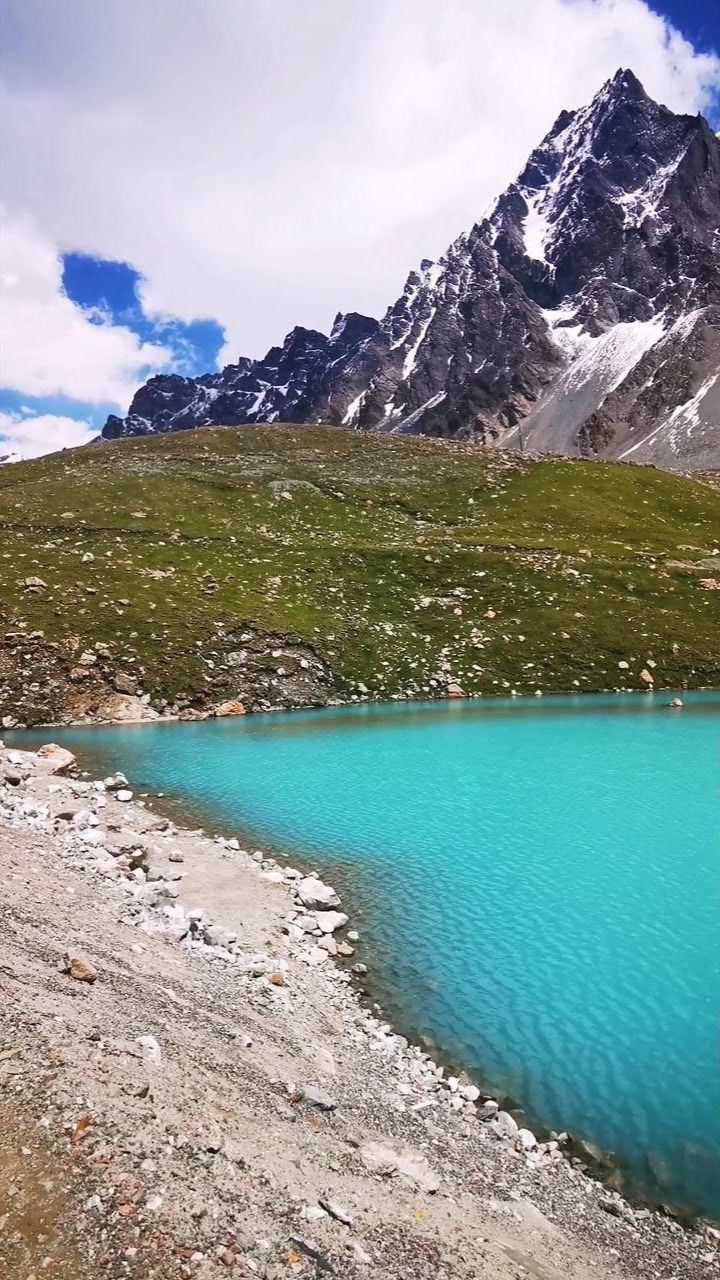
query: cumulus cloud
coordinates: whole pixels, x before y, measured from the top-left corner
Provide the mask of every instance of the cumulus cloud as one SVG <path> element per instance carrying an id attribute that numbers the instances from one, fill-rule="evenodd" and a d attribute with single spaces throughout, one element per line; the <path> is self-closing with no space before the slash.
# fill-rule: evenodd
<path id="1" fill-rule="evenodd" d="M 720 66 L 716 57 L 698 53 L 642 0 L 505 0 L 496 6 L 469 0 L 313 0 L 301 6 L 296 1 L 196 0 L 67 0 L 5 0 L 0 55 L 0 128 L 3 133 L 2 196 L 15 212 L 32 213 L 54 246 L 131 262 L 146 277 L 145 305 L 161 314 L 216 317 L 230 338 L 223 358 L 260 354 L 295 322 L 326 329 L 338 307 L 377 314 L 398 294 L 408 270 L 423 256 L 436 256 L 459 231 L 472 224 L 495 194 L 519 171 L 528 153 L 562 108 L 580 105 L 621 65 L 632 67 L 652 94 L 678 111 L 708 109 Z"/>
<path id="2" fill-rule="evenodd" d="M 13 413 L 0 412 L 0 461 L 10 461 L 33 458 L 65 448 L 87 444 L 98 432 L 88 422 L 60 415 L 45 414 L 28 417 L 21 412 Z"/>
<path id="3" fill-rule="evenodd" d="M 0 387 L 9 388 L 28 396 L 64 395 L 78 400 L 113 403 L 124 409 L 139 380 L 151 370 L 166 367 L 171 356 L 161 345 L 142 343 L 129 329 L 109 323 L 107 317 L 96 310 L 86 311 L 72 303 L 62 289 L 62 266 L 56 247 L 29 219 L 13 218 L 0 212 Z"/>

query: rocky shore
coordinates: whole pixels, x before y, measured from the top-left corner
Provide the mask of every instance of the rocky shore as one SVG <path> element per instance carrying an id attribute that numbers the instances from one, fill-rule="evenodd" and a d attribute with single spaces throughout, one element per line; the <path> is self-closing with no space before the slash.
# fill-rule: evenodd
<path id="1" fill-rule="evenodd" d="M 689 1230 L 660 1213 L 635 1208 L 590 1176 L 561 1135 L 542 1142 L 469 1079 L 454 1077 L 367 1009 L 355 990 L 364 976 L 363 945 L 332 886 L 223 837 L 182 829 L 152 811 L 121 774 L 98 782 L 79 774 L 72 754 L 54 746 L 31 753 L 0 747 L 0 992 L 3 1012 L 0 1054 L 0 1263 L 4 1277 L 85 1280 L 101 1277 L 340 1277 L 538 1277 L 700 1277 L 718 1273 L 720 1232 L 703 1223 Z"/>

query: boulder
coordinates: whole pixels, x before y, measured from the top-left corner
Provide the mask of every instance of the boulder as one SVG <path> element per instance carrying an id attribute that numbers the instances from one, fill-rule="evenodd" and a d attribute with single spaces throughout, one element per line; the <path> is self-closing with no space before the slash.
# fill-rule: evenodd
<path id="1" fill-rule="evenodd" d="M 528 1128 L 520 1128 L 517 1133 L 516 1144 L 518 1148 L 527 1151 L 533 1150 L 537 1145 L 537 1140 L 534 1134 Z"/>
<path id="2" fill-rule="evenodd" d="M 120 790 L 127 787 L 128 783 L 127 777 L 122 772 L 117 772 L 103 780 L 105 789 L 112 792 Z"/>
<path id="3" fill-rule="evenodd" d="M 499 1137 L 509 1138 L 514 1140 L 518 1138 L 519 1128 L 514 1118 L 507 1111 L 498 1111 L 492 1123 L 493 1128 Z"/>
<path id="4" fill-rule="evenodd" d="M 215 714 L 217 717 L 238 716 L 243 716 L 247 713 L 244 704 L 238 700 L 227 700 L 217 705 L 215 709 Z"/>
<path id="5" fill-rule="evenodd" d="M 331 934 L 348 923 L 348 917 L 344 912 L 330 911 L 317 911 L 315 914 L 315 919 L 321 932 L 325 934 Z"/>
<path id="6" fill-rule="evenodd" d="M 92 984 L 97 980 L 97 971 L 91 963 L 82 955 L 78 953 L 69 953 L 64 954 L 61 970 L 75 980 L 83 983 Z"/>
<path id="7" fill-rule="evenodd" d="M 136 694 L 138 686 L 137 680 L 132 676 L 123 672 L 117 672 L 113 678 L 113 688 L 118 692 L 124 694 L 132 695 Z"/>
<path id="8" fill-rule="evenodd" d="M 76 758 L 73 753 L 54 743 L 42 745 L 36 752 L 38 762 L 45 772 L 55 775 L 65 774 L 76 765 Z"/>
<path id="9" fill-rule="evenodd" d="M 499 1111 L 499 1106 L 497 1102 L 493 1100 L 486 1100 L 478 1109 L 478 1117 L 482 1120 L 491 1120 L 495 1118 Z"/>
<path id="10" fill-rule="evenodd" d="M 334 890 L 314 876 L 310 876 L 302 879 L 297 885 L 296 891 L 300 900 L 305 907 L 323 910 L 340 906 L 340 899 Z"/>
<path id="11" fill-rule="evenodd" d="M 298 1091 L 302 1100 L 322 1111 L 332 1111 L 337 1107 L 337 1103 L 335 1099 L 319 1086 L 315 1085 L 300 1085 Z"/>

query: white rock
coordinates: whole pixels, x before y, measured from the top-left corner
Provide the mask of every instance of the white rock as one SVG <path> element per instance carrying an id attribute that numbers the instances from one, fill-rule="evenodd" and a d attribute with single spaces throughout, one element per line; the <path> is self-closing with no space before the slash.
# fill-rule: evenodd
<path id="1" fill-rule="evenodd" d="M 340 899 L 334 890 L 315 877 L 305 877 L 297 885 L 297 894 L 301 901 L 306 907 L 323 909 L 336 907 L 340 905 Z"/>
<path id="2" fill-rule="evenodd" d="M 331 934 L 348 923 L 348 917 L 344 912 L 330 911 L 319 911 L 315 913 L 315 920 L 322 933 Z"/>
<path id="3" fill-rule="evenodd" d="M 49 743 L 40 747 L 37 752 L 37 759 L 45 771 L 55 775 L 64 774 L 76 764 L 76 758 L 73 753 L 53 743 Z"/>
<path id="4" fill-rule="evenodd" d="M 537 1140 L 534 1134 L 529 1130 L 525 1128 L 520 1128 L 517 1133 L 516 1143 L 525 1151 L 532 1151 L 537 1145 Z"/>
<path id="5" fill-rule="evenodd" d="M 516 1120 L 507 1112 L 503 1111 L 499 1111 L 491 1123 L 496 1133 L 500 1136 L 514 1139 L 518 1137 L 519 1129 Z"/>
<path id="6" fill-rule="evenodd" d="M 305 1204 L 302 1210 L 302 1216 L 306 1221 L 313 1222 L 317 1222 L 327 1218 L 329 1216 L 325 1210 L 318 1205 L 309 1205 Z"/>
<path id="7" fill-rule="evenodd" d="M 90 809 L 79 809 L 73 816 L 72 822 L 75 827 L 79 828 L 99 826 L 100 822 L 99 818 Z"/>
<path id="8" fill-rule="evenodd" d="M 124 803 L 130 802 L 133 798 L 133 792 L 128 789 L 118 789 L 115 794 L 117 800 Z"/>
<path id="9" fill-rule="evenodd" d="M 146 1067 L 154 1069 L 161 1065 L 162 1057 L 162 1052 L 159 1044 L 153 1036 L 149 1035 L 144 1035 L 137 1038 L 137 1042 L 140 1046 L 142 1050 L 143 1060 Z"/>
<path id="10" fill-rule="evenodd" d="M 116 791 L 126 787 L 128 783 L 127 777 L 122 772 L 116 772 L 115 774 L 108 777 L 103 780 L 104 785 L 107 790 Z"/>

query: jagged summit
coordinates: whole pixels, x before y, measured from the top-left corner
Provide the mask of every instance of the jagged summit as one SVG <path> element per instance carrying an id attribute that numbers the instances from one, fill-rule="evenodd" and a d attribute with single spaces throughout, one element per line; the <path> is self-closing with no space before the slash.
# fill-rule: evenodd
<path id="1" fill-rule="evenodd" d="M 329 336 L 297 327 L 261 361 L 241 360 L 219 373 L 192 380 L 171 375 L 152 379 L 136 393 L 126 419 L 109 418 L 105 438 L 206 425 L 280 421 L 328 421 L 357 429 L 444 435 L 573 454 L 616 456 L 682 469 L 720 465 L 719 393 L 720 353 L 720 144 L 703 117 L 677 114 L 652 100 L 631 70 L 620 68 L 585 107 L 561 113 L 519 174 L 477 225 L 457 238 L 437 262 L 424 259 L 380 321 L 339 312 Z"/>

